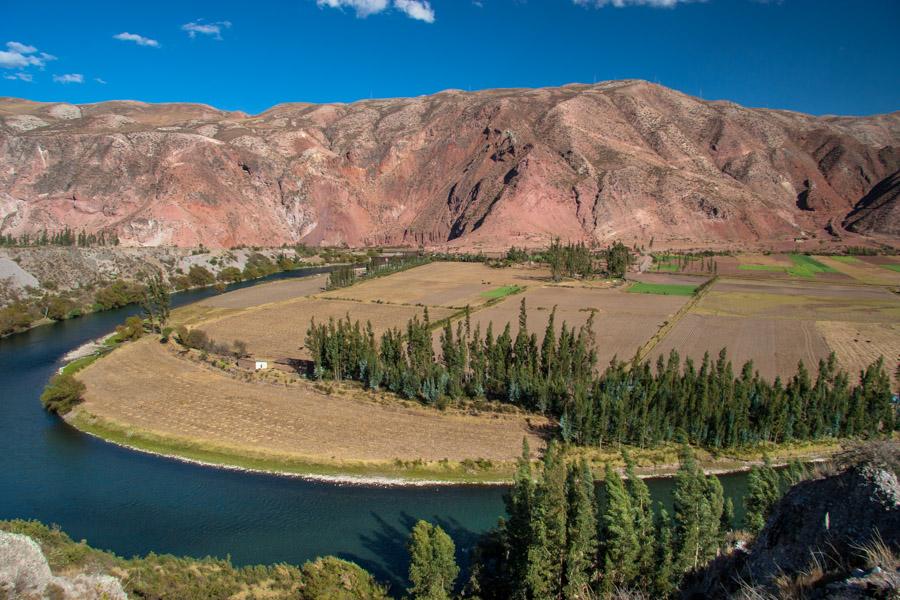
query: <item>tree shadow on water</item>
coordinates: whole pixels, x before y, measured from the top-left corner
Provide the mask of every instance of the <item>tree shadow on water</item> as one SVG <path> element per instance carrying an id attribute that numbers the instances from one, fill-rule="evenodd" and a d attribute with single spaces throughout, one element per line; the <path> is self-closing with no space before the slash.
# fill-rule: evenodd
<path id="1" fill-rule="evenodd" d="M 372 512 L 371 515 L 376 524 L 372 532 L 360 534 L 361 543 L 372 555 L 377 556 L 378 560 L 366 558 L 350 553 L 341 553 L 338 558 L 354 562 L 369 572 L 380 582 L 388 585 L 392 596 L 402 595 L 409 584 L 407 577 L 409 565 L 409 560 L 406 546 L 411 530 L 419 519 L 404 511 L 399 516 L 399 523 L 391 524 L 378 514 Z M 457 584 L 459 588 L 468 578 L 472 551 L 477 544 L 482 534 L 467 528 L 455 519 L 433 515 L 424 519 L 441 527 L 453 540 L 456 546 L 456 559 L 461 569 Z"/>

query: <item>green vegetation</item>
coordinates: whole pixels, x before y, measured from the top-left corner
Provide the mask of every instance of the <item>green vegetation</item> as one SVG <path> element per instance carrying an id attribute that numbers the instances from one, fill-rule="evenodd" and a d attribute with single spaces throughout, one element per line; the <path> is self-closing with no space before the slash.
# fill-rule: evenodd
<path id="1" fill-rule="evenodd" d="M 564 462 L 559 445 L 550 443 L 536 473 L 528 458 L 528 449 L 525 445 L 513 487 L 505 498 L 507 515 L 496 529 L 484 535 L 475 550 L 471 578 L 466 588 L 474 592 L 469 596 L 487 599 L 525 598 L 670 597 L 685 574 L 713 559 L 724 547 L 731 525 L 721 484 L 715 476 L 704 476 L 690 450 L 685 447 L 675 482 L 673 519 L 663 509 L 653 510 L 646 485 L 633 475 L 625 483 L 616 471 L 608 467 L 599 500 L 595 501 L 594 481 L 585 462 Z M 630 458 L 625 457 L 631 476 L 634 472 Z"/>
<path id="2" fill-rule="evenodd" d="M 36 521 L 13 520 L 0 522 L 0 530 L 29 536 L 39 544 L 54 574 L 77 572 L 110 574 L 120 579 L 129 597 L 150 600 L 188 599 L 195 600 L 221 600 L 238 597 L 278 600 L 318 600 L 324 598 L 340 600 L 379 600 L 387 598 L 386 590 L 374 580 L 370 574 L 355 564 L 332 557 L 321 558 L 298 567 L 285 564 L 248 566 L 237 568 L 227 559 L 202 558 L 198 559 L 153 554 L 127 559 L 90 547 L 84 541 L 76 542 L 59 529 L 46 526 Z"/>
<path id="3" fill-rule="evenodd" d="M 0 246 L 13 247 L 46 246 L 73 246 L 82 247 L 105 246 L 117 246 L 119 242 L 117 235 L 113 232 L 86 233 L 83 229 L 79 234 L 66 226 L 62 231 L 51 232 L 44 230 L 34 235 L 26 233 L 16 237 L 10 234 L 0 234 Z"/>
<path id="4" fill-rule="evenodd" d="M 795 265 L 787 270 L 788 273 L 795 276 L 809 278 L 814 277 L 818 274 L 823 273 L 837 273 L 837 270 L 818 261 L 810 256 L 801 254 L 790 254 L 789 257 Z"/>
<path id="5" fill-rule="evenodd" d="M 831 259 L 841 263 L 848 264 L 859 264 L 863 262 L 853 256 L 848 256 L 836 255 L 830 257 Z"/>
<path id="6" fill-rule="evenodd" d="M 509 285 L 500 287 L 480 293 L 482 297 L 489 300 L 497 300 L 523 291 L 523 288 L 517 285 Z"/>
<path id="7" fill-rule="evenodd" d="M 357 277 L 355 267 L 352 265 L 346 265 L 342 266 L 338 266 L 330 272 L 326 285 L 326 289 L 329 290 L 337 289 L 349 286 L 356 282 Z"/>
<path id="8" fill-rule="evenodd" d="M 637 293 L 665 295 L 690 296 L 694 294 L 698 286 L 686 284 L 661 284 L 641 282 L 633 282 L 628 288 L 626 292 L 633 293 Z"/>
<path id="9" fill-rule="evenodd" d="M 408 591 L 411 597 L 416 600 L 450 600 L 454 585 L 460 571 L 455 560 L 455 546 L 452 540 L 441 527 L 419 520 L 413 528 L 407 546 L 410 557 L 409 579 L 412 584 Z"/>
<path id="10" fill-rule="evenodd" d="M 594 273 L 594 269 L 591 251 L 582 243 L 562 245 L 558 238 L 553 241 L 543 257 L 550 267 L 552 279 L 559 282 L 565 277 L 588 277 Z"/>
<path id="11" fill-rule="evenodd" d="M 67 413 L 81 400 L 86 388 L 84 384 L 78 380 L 70 373 L 60 373 L 53 376 L 45 388 L 41 396 L 41 401 L 44 407 L 49 411 L 62 415 Z"/>
<path id="12" fill-rule="evenodd" d="M 848 375 L 837 369 L 835 356 L 820 362 L 814 382 L 801 361 L 793 378 L 770 383 L 758 375 L 752 362 L 746 362 L 736 375 L 724 348 L 714 362 L 707 353 L 699 367 L 689 358 L 682 361 L 677 351 L 657 360 L 655 368 L 648 362 L 614 360 L 602 373 L 597 374 L 592 315 L 583 327 L 555 329 L 555 309 L 551 314 L 542 342 L 528 330 L 526 305 L 522 300 L 516 336 L 508 323 L 498 336 L 490 323 L 483 337 L 479 324 L 472 328 L 467 310 L 455 327 L 445 320 L 440 340 L 440 354 L 435 353 L 427 310 L 422 321 L 417 316 L 408 322 L 405 332 L 397 328 L 386 330 L 378 344 L 370 324 L 351 323 L 350 317 L 322 324 L 311 322 L 305 342 L 313 360 L 312 378 L 361 381 L 369 390 L 383 389 L 442 409 L 453 399 L 482 398 L 503 402 L 559 420 L 559 437 L 575 445 L 603 447 L 608 444 L 631 444 L 643 448 L 683 441 L 706 448 L 734 448 L 799 441 L 890 435 L 900 421 L 882 358 L 865 369 L 857 385 L 851 385 Z"/>
<path id="13" fill-rule="evenodd" d="M 617 241 L 612 244 L 605 252 L 606 266 L 606 275 L 613 278 L 624 278 L 626 272 L 628 267 L 632 261 L 632 257 L 631 253 L 625 245 Z"/>
<path id="14" fill-rule="evenodd" d="M 717 273 L 717 263 L 712 252 L 701 252 L 699 253 L 671 253 L 653 254 L 653 264 L 651 268 L 653 271 L 668 272 L 678 272 Z"/>
<path id="15" fill-rule="evenodd" d="M 883 267 L 896 272 L 900 272 L 900 264 L 882 264 Z"/>

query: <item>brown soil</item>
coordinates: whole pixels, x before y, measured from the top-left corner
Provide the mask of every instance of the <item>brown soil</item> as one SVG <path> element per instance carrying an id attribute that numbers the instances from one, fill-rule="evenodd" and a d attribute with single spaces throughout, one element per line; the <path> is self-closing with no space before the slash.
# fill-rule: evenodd
<path id="1" fill-rule="evenodd" d="M 319 298 L 301 298 L 246 310 L 237 314 L 199 324 L 200 328 L 216 341 L 230 344 L 235 340 L 244 340 L 253 356 L 273 359 L 284 358 L 310 358 L 303 346 L 312 317 L 320 324 L 332 318 L 336 320 L 348 317 L 354 322 L 358 320 L 363 324 L 370 321 L 377 337 L 391 327 L 405 328 L 406 323 L 415 316 L 423 317 L 424 311 L 423 307 L 394 305 Z M 430 320 L 434 321 L 454 315 L 454 310 L 434 307 L 429 309 Z"/>
<path id="2" fill-rule="evenodd" d="M 473 416 L 392 402 L 380 403 L 373 400 L 384 396 L 358 392 L 327 395 L 308 381 L 290 387 L 244 382 L 176 356 L 174 348 L 146 339 L 122 347 L 77 375 L 87 386 L 83 408 L 91 414 L 156 435 L 184 439 L 255 455 L 282 456 L 314 462 L 390 462 L 396 459 L 434 461 L 484 458 L 494 461 L 510 461 L 519 455 L 524 436 L 535 451 L 544 444 L 536 429 L 547 423 L 542 417 L 500 414 Z"/>

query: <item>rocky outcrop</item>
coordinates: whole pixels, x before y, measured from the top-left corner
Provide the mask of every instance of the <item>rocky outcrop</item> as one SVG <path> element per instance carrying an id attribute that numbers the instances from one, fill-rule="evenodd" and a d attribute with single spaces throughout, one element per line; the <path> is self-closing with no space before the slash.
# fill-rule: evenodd
<path id="1" fill-rule="evenodd" d="M 900 170 L 892 174 L 877 184 L 857 205 L 845 220 L 844 227 L 855 232 L 869 234 L 874 233 L 892 236 L 900 236 Z"/>
<path id="2" fill-rule="evenodd" d="M 451 90 L 428 96 L 325 105 L 283 104 L 254 116 L 199 105 L 114 102 L 78 106 L 0 99 L 0 231 L 13 234 L 67 226 L 90 231 L 115 230 L 122 241 L 134 245 L 276 245 L 301 241 L 311 244 L 412 244 L 504 247 L 510 244 L 544 244 L 552 235 L 570 239 L 704 245 L 758 244 L 788 241 L 840 222 L 882 181 L 900 168 L 900 113 L 862 118 L 814 117 L 797 113 L 744 108 L 729 102 L 707 102 L 648 82 L 630 80 L 554 88 L 493 90 L 470 93 Z M 875 227 L 856 230 L 893 233 L 897 211 L 889 211 Z"/>
<path id="3" fill-rule="evenodd" d="M 896 557 L 900 556 L 900 484 L 891 469 L 869 466 L 852 467 L 838 475 L 801 482 L 791 488 L 776 505 L 763 530 L 747 549 L 739 549 L 713 562 L 700 572 L 691 576 L 683 589 L 685 598 L 724 596 L 747 598 L 784 597 L 784 587 L 792 580 L 805 587 L 803 598 L 852 598 L 875 597 L 893 598 L 900 593 L 900 565 Z M 874 548 L 880 543 L 894 555 L 885 561 L 890 564 L 873 565 L 865 550 Z M 747 593 L 754 589 L 757 595 Z"/>
<path id="4" fill-rule="evenodd" d="M 70 577 L 54 576 L 39 545 L 28 536 L 0 531 L 0 600 L 126 600 L 127 596 L 118 579 L 107 575 L 78 574 Z"/>

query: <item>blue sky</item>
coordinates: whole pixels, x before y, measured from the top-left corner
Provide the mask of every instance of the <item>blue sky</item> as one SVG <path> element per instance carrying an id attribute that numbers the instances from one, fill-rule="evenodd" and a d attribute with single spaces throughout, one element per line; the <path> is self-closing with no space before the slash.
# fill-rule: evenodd
<path id="1" fill-rule="evenodd" d="M 450 88 L 536 87 L 623 78 L 642 78 L 709 99 L 728 99 L 750 106 L 791 109 L 818 114 L 870 114 L 900 110 L 900 0 L 326 0 L 147 2 L 18 2 L 2 0 L 0 24 L 0 94 L 44 101 L 92 102 L 113 99 L 201 102 L 254 114 L 282 101 L 324 102 L 426 94 Z"/>

